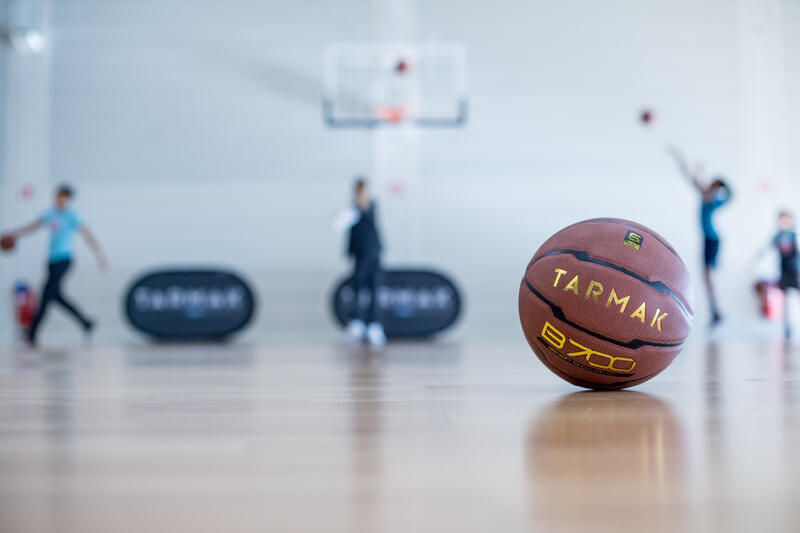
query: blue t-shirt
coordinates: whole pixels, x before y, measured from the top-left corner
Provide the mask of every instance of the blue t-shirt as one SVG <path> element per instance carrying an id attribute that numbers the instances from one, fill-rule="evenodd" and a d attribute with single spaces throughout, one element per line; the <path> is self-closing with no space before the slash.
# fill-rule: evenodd
<path id="1" fill-rule="evenodd" d="M 73 239 L 73 234 L 83 226 L 83 220 L 73 211 L 68 209 L 62 210 L 53 208 L 44 212 L 40 218 L 41 223 L 45 225 L 50 231 L 51 235 L 48 258 L 50 263 L 70 259 L 72 255 Z"/>
<path id="2" fill-rule="evenodd" d="M 798 253 L 797 236 L 794 231 L 784 230 L 780 230 L 773 239 L 773 244 L 777 249 L 780 255 L 782 272 L 797 272 L 800 259 L 800 254 Z"/>
<path id="3" fill-rule="evenodd" d="M 783 257 L 798 257 L 797 238 L 795 231 L 784 230 L 780 230 L 773 239 L 773 244 L 778 250 L 782 258 Z"/>
<path id="4" fill-rule="evenodd" d="M 712 219 L 713 214 L 718 208 L 726 203 L 727 199 L 722 199 L 718 197 L 710 201 L 703 201 L 701 205 L 701 225 L 703 233 L 705 239 L 715 240 L 719 240 L 719 237 L 714 227 Z"/>

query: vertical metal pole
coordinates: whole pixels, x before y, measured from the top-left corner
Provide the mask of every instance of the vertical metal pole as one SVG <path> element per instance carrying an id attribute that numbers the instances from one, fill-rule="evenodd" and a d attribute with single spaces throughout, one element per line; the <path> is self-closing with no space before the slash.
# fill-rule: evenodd
<path id="1" fill-rule="evenodd" d="M 5 104 L 6 116 L 5 177 L 3 184 L 3 204 L 2 227 L 16 226 L 33 218 L 48 197 L 50 186 L 50 132 L 51 80 L 50 9 L 49 0 L 15 0 L 9 6 L 9 24 L 11 31 L 34 30 L 44 38 L 44 46 L 39 50 L 27 50 L 22 47 L 8 48 L 4 51 L 8 58 L 7 100 Z M 38 283 L 41 259 L 40 250 L 34 250 L 33 243 L 25 242 L 11 258 L 5 258 L 0 281 L 0 345 L 8 345 L 13 341 L 15 330 L 12 309 L 13 283 L 21 277 L 30 283 Z M 36 194 L 32 200 L 23 200 L 21 193 L 23 185 L 32 187 Z"/>
<path id="2" fill-rule="evenodd" d="M 387 248 L 390 261 L 400 260 L 404 262 L 421 260 L 424 222 L 423 217 L 423 192 L 421 188 L 419 162 L 420 152 L 418 127 L 410 122 L 397 126 L 377 127 L 372 133 L 371 171 L 375 190 L 385 195 L 391 183 L 402 183 L 404 187 L 403 197 L 388 198 L 383 202 L 388 244 Z M 373 0 L 373 34 L 375 43 L 402 43 L 415 44 L 418 39 L 418 10 L 416 0 Z M 419 90 L 411 87 L 411 94 L 419 98 Z M 413 106 L 418 102 L 409 102 Z"/>
<path id="3" fill-rule="evenodd" d="M 740 86 L 740 98 L 741 118 L 740 131 L 742 172 L 751 179 L 772 181 L 778 193 L 786 194 L 788 167 L 786 108 L 781 6 L 781 0 L 739 0 Z"/>

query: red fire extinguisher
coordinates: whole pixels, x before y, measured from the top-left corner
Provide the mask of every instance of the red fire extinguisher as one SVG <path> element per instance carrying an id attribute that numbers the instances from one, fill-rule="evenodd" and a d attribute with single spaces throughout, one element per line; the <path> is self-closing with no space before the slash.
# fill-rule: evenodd
<path id="1" fill-rule="evenodd" d="M 36 294 L 28 283 L 24 281 L 18 281 L 14 287 L 14 306 L 17 325 L 23 330 L 27 330 L 32 323 L 36 312 L 37 301 Z"/>
<path id="2" fill-rule="evenodd" d="M 775 320 L 781 317 L 783 313 L 784 300 L 784 296 L 777 283 L 764 281 L 760 281 L 755 284 L 755 289 L 758 295 L 760 308 L 762 316 L 770 320 Z"/>

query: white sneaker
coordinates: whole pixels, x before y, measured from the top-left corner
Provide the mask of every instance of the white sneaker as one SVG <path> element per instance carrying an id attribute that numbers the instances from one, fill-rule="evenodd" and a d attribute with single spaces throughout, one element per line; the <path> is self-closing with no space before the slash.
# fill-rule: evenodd
<path id="1" fill-rule="evenodd" d="M 367 332 L 366 324 L 361 320 L 354 319 L 350 321 L 347 326 L 344 335 L 344 340 L 346 343 L 353 344 L 362 342 Z"/>
<path id="2" fill-rule="evenodd" d="M 386 343 L 386 338 L 384 330 L 381 324 L 376 322 L 371 322 L 368 327 L 366 333 L 369 343 L 374 347 L 383 347 Z"/>

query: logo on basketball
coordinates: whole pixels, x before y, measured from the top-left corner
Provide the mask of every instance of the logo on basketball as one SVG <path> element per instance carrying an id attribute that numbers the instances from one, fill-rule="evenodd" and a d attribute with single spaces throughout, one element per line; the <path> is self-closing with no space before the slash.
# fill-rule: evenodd
<path id="1" fill-rule="evenodd" d="M 563 359 L 591 371 L 609 375 L 614 372 L 629 376 L 637 363 L 631 358 L 614 356 L 597 351 L 580 344 L 573 339 L 569 338 L 546 320 L 539 339 L 547 343 L 551 351 Z M 566 345 L 567 342 L 579 350 L 571 352 L 563 353 L 559 351 Z M 583 357 L 586 365 L 578 361 Z"/>
<path id="2" fill-rule="evenodd" d="M 643 236 L 633 231 L 628 231 L 623 241 L 623 243 L 629 246 L 638 250 L 640 249 L 643 242 Z"/>
<path id="3" fill-rule="evenodd" d="M 561 289 L 565 292 L 571 293 L 579 297 L 582 293 L 584 299 L 593 301 L 602 304 L 599 298 L 605 291 L 603 284 L 595 280 L 590 280 L 584 294 L 582 287 L 579 291 L 580 282 L 578 273 Z M 611 287 L 608 299 L 605 301 L 605 308 L 611 308 L 612 304 L 619 307 L 619 312 L 624 314 L 629 302 L 631 296 L 627 295 L 621 298 L 619 296 L 615 289 Z M 648 314 L 646 301 L 642 301 L 640 305 L 629 315 L 630 318 L 638 320 L 643 324 L 647 324 Z M 662 331 L 662 320 L 670 314 L 663 311 L 658 307 L 649 319 L 649 327 L 656 327 L 659 332 Z M 553 286 L 558 288 L 562 276 L 569 272 L 562 268 L 554 268 L 555 278 Z"/>

